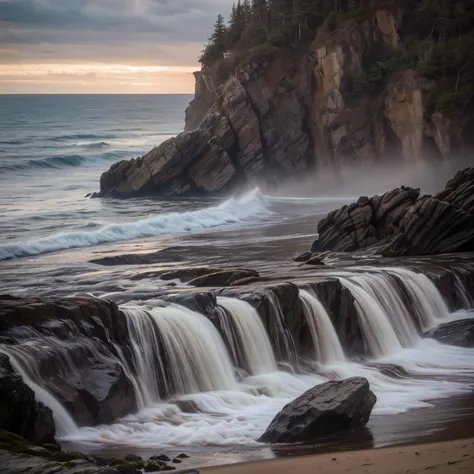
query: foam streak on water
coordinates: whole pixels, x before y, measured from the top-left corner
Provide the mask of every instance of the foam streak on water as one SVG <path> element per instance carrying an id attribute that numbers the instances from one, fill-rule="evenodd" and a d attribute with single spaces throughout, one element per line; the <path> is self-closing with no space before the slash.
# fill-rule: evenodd
<path id="1" fill-rule="evenodd" d="M 194 211 L 179 213 L 167 213 L 132 222 L 108 224 L 95 230 L 68 231 L 24 242 L 0 244 L 0 260 L 36 255 L 60 250 L 91 246 L 111 242 L 123 241 L 147 237 L 196 231 L 223 226 L 227 224 L 236 224 L 248 219 L 267 216 L 271 214 L 265 196 L 257 189 L 239 198 L 230 198 L 219 205 Z"/>

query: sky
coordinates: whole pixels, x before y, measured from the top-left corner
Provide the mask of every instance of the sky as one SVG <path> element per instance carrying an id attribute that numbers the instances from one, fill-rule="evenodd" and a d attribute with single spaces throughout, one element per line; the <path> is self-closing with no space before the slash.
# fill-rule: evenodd
<path id="1" fill-rule="evenodd" d="M 228 16 L 233 0 L 0 0 L 0 94 L 15 93 L 192 93 L 194 89 L 194 78 L 192 73 L 199 68 L 197 58 L 211 32 L 218 13 Z"/>

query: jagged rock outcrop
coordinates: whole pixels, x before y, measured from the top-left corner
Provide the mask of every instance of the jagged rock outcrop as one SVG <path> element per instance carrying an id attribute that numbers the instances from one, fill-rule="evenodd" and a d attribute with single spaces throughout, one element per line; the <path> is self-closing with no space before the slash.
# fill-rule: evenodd
<path id="1" fill-rule="evenodd" d="M 425 333 L 424 336 L 435 339 L 442 343 L 455 346 L 473 348 L 474 346 L 474 318 L 472 319 L 465 319 L 449 322 L 441 325 Z"/>
<path id="2" fill-rule="evenodd" d="M 269 55 L 259 58 L 241 69 L 219 89 L 219 97 L 203 119 L 197 130 L 179 134 L 140 158 L 117 163 L 101 176 L 101 196 L 109 195 L 119 197 L 143 194 L 194 194 L 231 192 L 236 186 L 256 182 L 274 184 L 296 176 L 311 166 L 313 156 L 311 141 L 307 127 L 307 104 L 311 91 L 310 68 L 305 60 L 293 59 L 281 54 Z"/>
<path id="3" fill-rule="evenodd" d="M 92 298 L 56 299 L 37 298 L 19 299 L 5 299 L 0 296 L 0 343 L 5 344 L 5 349 L 12 351 L 8 347 L 21 345 L 25 341 L 36 341 L 38 349 L 32 361 L 50 391 L 67 409 L 78 424 L 91 425 L 98 423 L 107 423 L 132 412 L 136 409 L 135 395 L 132 383 L 126 375 L 123 367 L 107 355 L 115 353 L 114 344 L 125 345 L 128 340 L 127 324 L 124 315 L 114 303 Z M 77 370 L 71 370 L 72 364 Z"/>
<path id="4" fill-rule="evenodd" d="M 0 353 L 0 430 L 6 430 L 22 437 L 36 444 L 55 443 L 55 435 L 56 431 L 52 411 L 42 403 L 37 401 L 34 393 L 32 389 L 26 385 L 19 374 L 15 373 L 6 354 Z"/>
<path id="5" fill-rule="evenodd" d="M 259 438 L 259 442 L 282 443 L 295 443 L 312 441 L 326 435 L 363 427 L 368 421 L 377 398 L 370 389 L 369 383 L 365 378 L 356 377 L 340 381 L 332 381 L 317 386 L 309 390 L 295 400 L 286 405 L 275 417 L 263 435 Z"/>
<path id="6" fill-rule="evenodd" d="M 206 71 L 203 67 L 203 71 L 197 71 L 194 73 L 195 81 L 195 90 L 194 97 L 185 112 L 185 131 L 192 131 L 197 129 L 216 99 L 217 95 L 215 86 L 212 82 L 212 76 L 210 71 Z"/>
<path id="7" fill-rule="evenodd" d="M 419 190 L 401 187 L 381 196 L 361 197 L 357 202 L 333 211 L 318 224 L 318 239 L 314 243 L 311 250 L 315 252 L 331 250 L 347 252 L 370 248 L 385 256 L 432 255 L 454 252 L 474 250 L 474 168 L 469 168 L 457 173 L 455 177 L 447 183 L 445 190 L 433 196 L 420 196 Z"/>

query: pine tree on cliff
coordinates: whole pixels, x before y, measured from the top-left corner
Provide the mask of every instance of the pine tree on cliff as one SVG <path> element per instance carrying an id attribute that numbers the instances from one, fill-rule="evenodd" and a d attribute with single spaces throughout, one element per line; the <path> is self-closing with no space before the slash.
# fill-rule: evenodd
<path id="1" fill-rule="evenodd" d="M 250 0 L 244 0 L 242 4 L 242 12 L 244 23 L 245 25 L 249 25 L 251 23 L 252 19 L 252 9 L 251 5 Z"/>
<path id="2" fill-rule="evenodd" d="M 233 5 L 231 14 L 229 22 L 228 35 L 227 45 L 227 49 L 231 49 L 240 39 L 245 28 L 245 21 L 243 9 L 240 0 L 239 0 L 237 5 Z"/>
<path id="3" fill-rule="evenodd" d="M 253 24 L 262 29 L 267 33 L 269 29 L 269 13 L 268 9 L 267 0 L 252 0 L 252 20 Z"/>
<path id="4" fill-rule="evenodd" d="M 293 21 L 297 27 L 298 35 L 300 39 L 303 37 L 304 33 L 315 28 L 321 16 L 322 5 L 320 0 L 294 0 L 293 5 Z"/>
<path id="5" fill-rule="evenodd" d="M 284 25 L 290 24 L 292 22 L 293 14 L 293 0 L 269 0 L 268 5 L 271 21 L 272 27 L 278 27 Z"/>
<path id="6" fill-rule="evenodd" d="M 215 45 L 217 51 L 223 53 L 226 49 L 225 45 L 226 43 L 227 32 L 224 18 L 220 13 L 217 18 L 216 22 L 214 26 L 214 31 L 210 39 L 211 43 Z"/>

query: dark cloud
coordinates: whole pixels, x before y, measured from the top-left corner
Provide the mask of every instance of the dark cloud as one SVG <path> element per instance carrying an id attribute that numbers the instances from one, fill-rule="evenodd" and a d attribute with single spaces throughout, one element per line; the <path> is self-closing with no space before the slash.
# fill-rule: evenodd
<path id="1" fill-rule="evenodd" d="M 195 63 L 200 47 L 208 36 L 217 13 L 228 13 L 233 0 L 0 0 L 0 62 L 53 61 L 66 61 L 83 60 L 111 62 L 120 59 L 136 63 L 172 61 L 175 65 Z"/>

